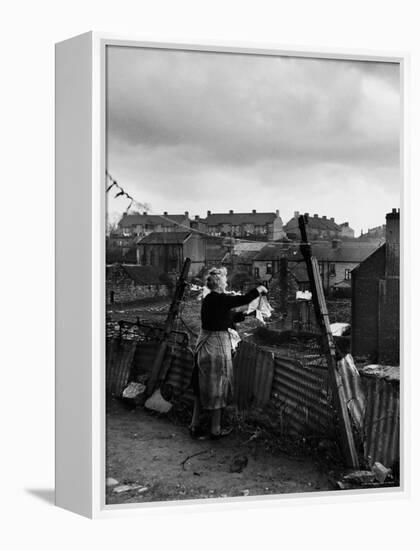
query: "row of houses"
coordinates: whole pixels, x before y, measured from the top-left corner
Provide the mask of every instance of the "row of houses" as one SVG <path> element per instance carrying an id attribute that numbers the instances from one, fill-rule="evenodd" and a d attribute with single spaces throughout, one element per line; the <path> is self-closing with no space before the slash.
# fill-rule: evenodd
<path id="1" fill-rule="evenodd" d="M 176 232 L 182 232 L 192 229 L 211 236 L 223 237 L 247 238 L 265 241 L 277 241 L 288 238 L 293 240 L 299 237 L 298 222 L 299 212 L 295 212 L 293 218 L 284 225 L 278 209 L 273 212 L 258 212 L 254 209 L 250 212 L 240 213 L 231 210 L 224 213 L 214 213 L 209 210 L 205 219 L 197 215 L 191 219 L 188 211 L 181 215 L 165 212 L 161 215 L 144 213 L 124 214 L 118 224 L 117 228 L 113 233 L 115 238 L 143 237 L 155 232 L 169 233 Z M 304 213 L 308 221 L 307 230 L 310 240 L 339 238 L 344 239 L 354 239 L 354 230 L 350 227 L 348 222 L 336 223 L 334 218 L 329 218 L 323 215 Z"/>
<path id="2" fill-rule="evenodd" d="M 281 260 L 286 259 L 289 267 L 292 271 L 302 290 L 309 288 L 309 282 L 303 258 L 299 246 L 296 242 L 253 242 L 232 244 L 230 240 L 219 237 L 207 237 L 191 231 L 169 233 L 154 232 L 142 238 L 138 238 L 131 254 L 132 264 L 153 268 L 158 273 L 180 273 L 185 258 L 191 258 L 190 276 L 194 277 L 199 276 L 204 269 L 216 265 L 226 266 L 231 274 L 240 272 L 248 275 L 250 280 L 269 283 L 280 272 Z M 348 241 L 335 239 L 331 241 L 315 242 L 312 246 L 312 251 L 318 262 L 325 292 L 350 296 L 352 271 L 377 249 L 377 243 L 366 241 Z"/>

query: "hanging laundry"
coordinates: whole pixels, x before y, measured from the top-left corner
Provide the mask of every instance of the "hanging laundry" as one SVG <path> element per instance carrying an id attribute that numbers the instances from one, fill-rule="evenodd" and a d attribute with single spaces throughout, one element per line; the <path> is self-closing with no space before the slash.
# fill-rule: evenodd
<path id="1" fill-rule="evenodd" d="M 255 311 L 256 317 L 259 321 L 265 324 L 265 319 L 271 317 L 271 313 L 273 309 L 269 303 L 267 298 L 265 295 L 261 295 L 261 296 L 252 301 L 249 305 L 246 313 L 249 314 Z"/>

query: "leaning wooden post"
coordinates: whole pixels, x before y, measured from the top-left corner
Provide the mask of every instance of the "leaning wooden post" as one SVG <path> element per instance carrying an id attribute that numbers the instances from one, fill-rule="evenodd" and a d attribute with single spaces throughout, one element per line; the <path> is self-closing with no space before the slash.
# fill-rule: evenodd
<path id="1" fill-rule="evenodd" d="M 355 469 L 359 469 L 359 463 L 345 397 L 341 377 L 337 369 L 335 343 L 330 326 L 328 312 L 322 282 L 319 271 L 319 267 L 316 258 L 312 256 L 311 247 L 307 237 L 305 217 L 301 215 L 299 218 L 299 226 L 301 234 L 301 241 L 300 250 L 306 264 L 311 288 L 313 304 L 318 323 L 320 327 L 327 360 L 328 369 L 330 381 L 332 388 L 334 407 L 337 413 L 338 417 L 342 452 L 347 466 Z"/>
<path id="2" fill-rule="evenodd" d="M 191 262 L 190 258 L 186 258 L 179 278 L 177 282 L 174 294 L 172 301 L 164 327 L 163 333 L 158 351 L 154 361 L 147 384 L 146 392 L 148 396 L 152 394 L 156 387 L 158 381 L 159 381 L 163 363 L 168 344 L 168 340 L 172 331 L 179 311 L 179 307 L 184 295 Z"/>

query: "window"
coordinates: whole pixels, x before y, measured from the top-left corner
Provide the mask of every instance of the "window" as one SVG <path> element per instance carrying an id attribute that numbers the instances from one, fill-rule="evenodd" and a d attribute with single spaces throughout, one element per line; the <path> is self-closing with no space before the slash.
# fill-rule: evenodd
<path id="1" fill-rule="evenodd" d="M 335 276 L 336 274 L 336 268 L 335 263 L 331 263 L 330 265 L 329 263 L 329 275 L 331 276 Z"/>
<path id="2" fill-rule="evenodd" d="M 259 268 L 257 267 L 255 267 L 254 270 L 254 276 L 255 278 L 259 278 L 260 276 L 259 272 Z"/>
<path id="3" fill-rule="evenodd" d="M 267 275 L 271 275 L 272 273 L 272 265 L 271 263 L 267 263 L 266 266 L 266 273 Z"/>
<path id="4" fill-rule="evenodd" d="M 349 269 L 345 269 L 344 278 L 346 280 L 350 280 L 351 278 L 351 270 Z"/>

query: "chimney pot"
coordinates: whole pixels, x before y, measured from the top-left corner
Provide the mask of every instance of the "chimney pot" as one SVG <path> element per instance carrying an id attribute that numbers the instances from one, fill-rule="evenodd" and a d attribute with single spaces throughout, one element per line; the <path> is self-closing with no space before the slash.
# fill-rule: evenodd
<path id="1" fill-rule="evenodd" d="M 147 215 L 147 212 L 145 211 L 144 210 L 143 215 Z"/>
<path id="2" fill-rule="evenodd" d="M 189 216 L 189 212 L 187 211 L 185 211 L 185 217 L 188 217 Z"/>
<path id="3" fill-rule="evenodd" d="M 207 212 L 207 216 L 210 216 L 211 215 L 211 211 L 209 209 Z"/>
<path id="4" fill-rule="evenodd" d="M 252 211 L 252 214 L 256 214 L 256 210 L 254 208 Z"/>
<path id="5" fill-rule="evenodd" d="M 229 214 L 233 214 L 235 212 L 233 210 L 229 210 Z"/>
<path id="6" fill-rule="evenodd" d="M 280 210 L 276 209 L 276 217 L 279 217 L 280 216 L 279 211 Z"/>
<path id="7" fill-rule="evenodd" d="M 195 215 L 195 220 L 199 221 L 197 220 L 199 220 L 199 215 Z"/>
<path id="8" fill-rule="evenodd" d="M 317 213 L 316 212 L 313 216 L 314 218 L 318 218 L 319 217 Z"/>
<path id="9" fill-rule="evenodd" d="M 323 220 L 326 220 L 327 218 L 324 214 L 322 217 Z"/>
<path id="10" fill-rule="evenodd" d="M 335 218 L 333 217 L 332 217 L 329 219 L 333 222 L 335 222 Z"/>
<path id="11" fill-rule="evenodd" d="M 167 216 L 168 214 L 169 213 L 165 211 L 163 214 L 165 215 L 163 216 Z"/>

